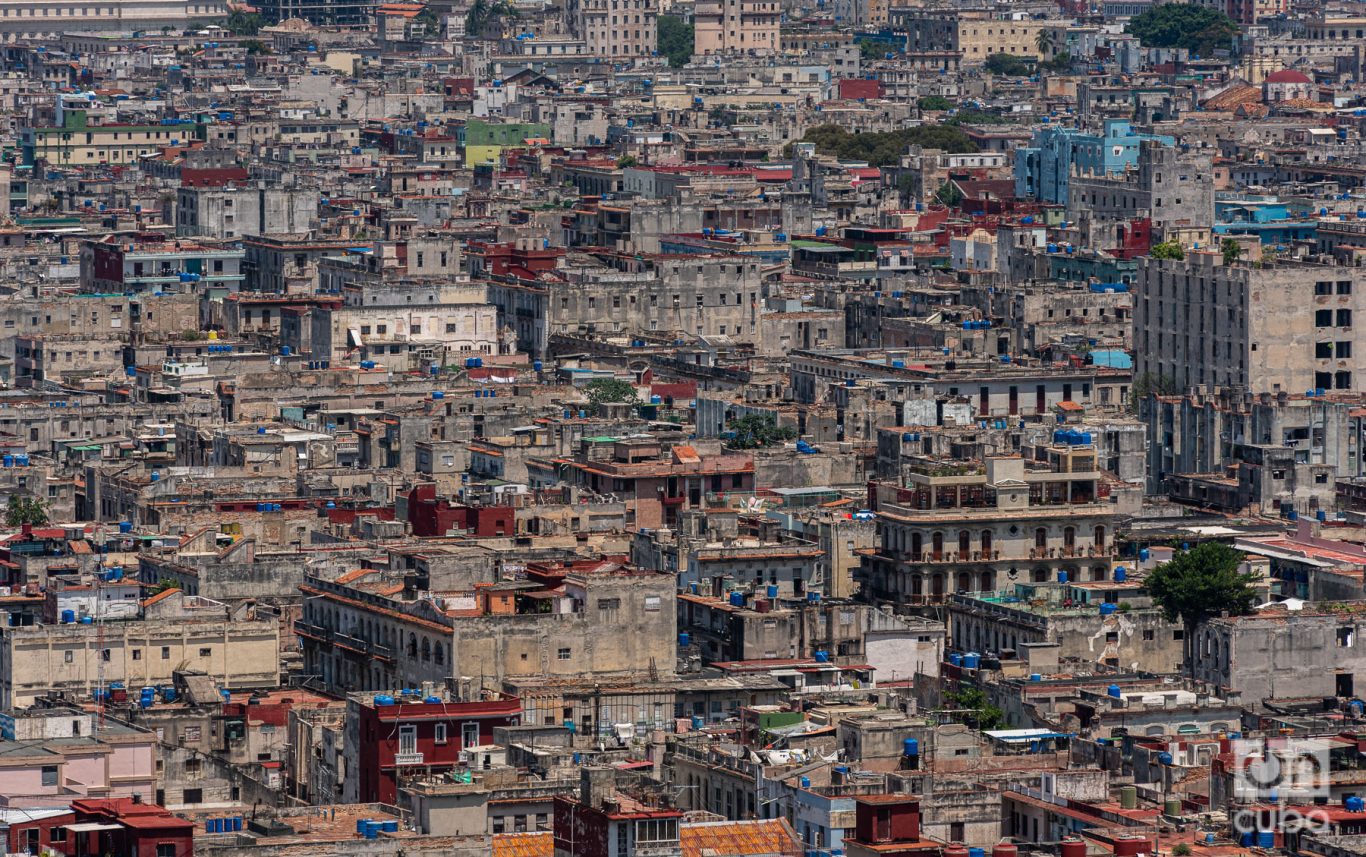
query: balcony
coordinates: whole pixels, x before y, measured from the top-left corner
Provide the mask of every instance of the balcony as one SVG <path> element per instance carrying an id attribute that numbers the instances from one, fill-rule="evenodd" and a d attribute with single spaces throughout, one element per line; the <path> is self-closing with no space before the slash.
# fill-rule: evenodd
<path id="1" fill-rule="evenodd" d="M 424 764 L 424 754 L 421 752 L 410 752 L 408 753 L 397 753 L 394 757 L 394 764 L 397 766 L 419 766 Z"/>

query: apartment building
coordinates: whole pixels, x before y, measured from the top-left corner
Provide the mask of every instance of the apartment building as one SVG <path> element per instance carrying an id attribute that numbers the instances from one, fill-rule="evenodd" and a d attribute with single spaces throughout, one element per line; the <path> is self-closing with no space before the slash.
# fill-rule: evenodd
<path id="1" fill-rule="evenodd" d="M 259 616 L 249 606 L 230 613 L 225 605 L 171 589 L 143 601 L 139 620 L 48 624 L 0 628 L 0 707 L 26 707 L 46 693 L 63 692 L 86 698 L 102 683 L 123 682 L 129 687 L 171 685 L 177 670 L 197 670 L 211 677 L 221 687 L 232 689 L 274 688 L 279 682 L 279 625 L 275 617 Z"/>
<path id="2" fill-rule="evenodd" d="M 696 5 L 694 13 L 695 41 L 694 52 L 699 55 L 732 54 L 764 55 L 778 52 L 781 11 L 780 4 L 766 0 L 703 0 Z"/>
<path id="3" fill-rule="evenodd" d="M 880 523 L 881 543 L 864 553 L 859 575 L 866 595 L 898 604 L 940 603 L 952 592 L 994 591 L 1021 581 L 1049 581 L 1059 576 L 1072 581 L 1107 581 L 1115 552 L 1114 531 L 1119 519 L 1097 467 L 1095 450 L 1087 433 L 1060 430 L 1053 443 L 1034 448 L 1031 456 L 992 456 L 982 462 L 946 460 L 927 456 L 909 467 L 909 484 L 872 483 L 869 501 Z"/>
<path id="4" fill-rule="evenodd" d="M 1159 379 L 1162 387 L 1181 392 L 1193 386 L 1249 388 L 1252 392 L 1357 391 L 1365 380 L 1355 371 L 1354 358 L 1366 345 L 1354 316 L 1366 291 L 1366 273 L 1363 269 L 1287 261 L 1225 265 L 1217 251 L 1190 251 L 1184 260 L 1142 259 L 1134 312 L 1135 377 Z"/>
<path id="5" fill-rule="evenodd" d="M 570 33 L 586 42 L 588 53 L 599 57 L 612 58 L 648 57 L 654 54 L 657 46 L 657 18 L 659 9 L 657 0 L 569 0 L 565 11 L 570 24 Z"/>
<path id="6" fill-rule="evenodd" d="M 186 145 L 205 138 L 204 126 L 198 124 L 146 125 L 92 124 L 85 110 L 65 110 L 60 126 L 24 128 L 20 133 L 20 145 L 24 164 L 32 165 L 40 161 L 52 166 L 92 166 L 102 164 L 132 165 L 142 156 L 152 154 L 167 146 Z"/>
<path id="7" fill-rule="evenodd" d="M 1027 58 L 1038 58 L 1038 33 L 1052 22 L 1021 19 L 999 19 L 986 10 L 947 10 L 893 7 L 889 14 L 893 28 L 906 31 L 907 50 L 911 52 L 934 51 L 951 51 L 960 54 L 962 63 L 972 65 L 984 63 L 991 55 L 1001 53 Z"/>

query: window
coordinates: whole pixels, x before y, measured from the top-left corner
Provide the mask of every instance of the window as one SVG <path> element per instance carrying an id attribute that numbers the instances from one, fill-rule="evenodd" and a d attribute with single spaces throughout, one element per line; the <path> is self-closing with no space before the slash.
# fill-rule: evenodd
<path id="1" fill-rule="evenodd" d="M 162 646 L 161 649 L 161 659 L 166 660 L 170 659 L 171 651 L 170 646 Z"/>
<path id="2" fill-rule="evenodd" d="M 156 847 L 156 857 L 176 857 L 176 845 L 173 843 L 158 843 Z"/>
<path id="3" fill-rule="evenodd" d="M 644 601 L 644 610 L 648 612 L 658 612 L 661 608 L 661 600 L 659 596 L 647 596 Z"/>
<path id="4" fill-rule="evenodd" d="M 612 610 L 619 609 L 620 605 L 620 598 L 600 598 L 597 603 L 598 609 L 601 610 Z"/>
<path id="5" fill-rule="evenodd" d="M 401 725 L 399 731 L 399 746 L 398 753 L 402 755 L 413 754 L 417 752 L 417 742 L 416 725 L 412 724 Z"/>
<path id="6" fill-rule="evenodd" d="M 142 658 L 142 651 L 139 649 L 132 649 L 131 654 L 132 660 L 136 661 L 140 661 Z"/>
<path id="7" fill-rule="evenodd" d="M 569 660 L 571 657 L 571 648 L 564 647 L 557 650 L 557 660 Z"/>
<path id="8" fill-rule="evenodd" d="M 197 742 L 201 740 L 202 731 L 200 726 L 186 726 L 182 731 L 182 738 L 188 742 Z"/>
<path id="9" fill-rule="evenodd" d="M 1142 639 L 1145 641 L 1151 641 L 1155 640 L 1155 631 L 1151 629 L 1147 629 L 1142 632 Z"/>
<path id="10" fill-rule="evenodd" d="M 443 723 L 436 723 L 434 726 L 434 742 L 437 744 L 447 744 L 447 724 Z"/>
<path id="11" fill-rule="evenodd" d="M 1337 309 L 1336 323 L 1338 327 L 1350 327 L 1352 324 L 1352 311 L 1349 309 Z"/>
<path id="12" fill-rule="evenodd" d="M 1337 628 L 1336 637 L 1337 647 L 1347 648 L 1351 648 L 1353 644 L 1354 626 L 1345 626 Z"/>
<path id="13" fill-rule="evenodd" d="M 101 659 L 106 662 L 110 662 L 112 653 L 110 649 L 106 648 L 101 650 Z"/>
<path id="14" fill-rule="evenodd" d="M 1340 341 L 1335 343 L 1335 356 L 1339 359 L 1350 359 L 1352 355 L 1352 341 Z"/>
<path id="15" fill-rule="evenodd" d="M 1333 355 L 1333 343 L 1329 342 L 1319 342 L 1315 344 L 1315 359 L 1331 359 Z"/>
<path id="16" fill-rule="evenodd" d="M 41 786 L 56 786 L 58 783 L 58 766 L 43 766 L 41 769 Z"/>
<path id="17" fill-rule="evenodd" d="M 212 657 L 212 647 L 203 647 L 198 650 L 200 657 Z"/>
<path id="18" fill-rule="evenodd" d="M 188 804 L 195 804 L 203 802 L 203 798 L 202 789 L 198 788 L 186 789 L 183 792 L 182 802 Z"/>
<path id="19" fill-rule="evenodd" d="M 74 662 L 74 653 L 70 650 L 64 651 L 64 662 L 69 664 Z"/>
<path id="20" fill-rule="evenodd" d="M 1350 295 L 1352 292 L 1352 281 L 1338 281 L 1336 285 L 1336 293 L 1339 295 Z"/>
<path id="21" fill-rule="evenodd" d="M 1315 327 L 1332 327 L 1333 312 L 1331 309 L 1320 309 L 1315 312 Z"/>
<path id="22" fill-rule="evenodd" d="M 198 758 L 190 758 L 185 761 L 184 768 L 185 775 L 190 778 L 199 778 L 202 774 L 202 761 Z"/>

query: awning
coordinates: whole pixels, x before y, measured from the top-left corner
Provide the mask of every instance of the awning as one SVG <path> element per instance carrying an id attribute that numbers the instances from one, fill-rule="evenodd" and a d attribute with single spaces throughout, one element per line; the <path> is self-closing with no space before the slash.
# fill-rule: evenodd
<path id="1" fill-rule="evenodd" d="M 352 328 L 348 330 L 348 338 L 350 347 L 357 348 L 363 347 L 364 343 L 358 328 Z"/>
<path id="2" fill-rule="evenodd" d="M 118 824 L 110 824 L 94 822 L 87 822 L 64 825 L 60 826 L 71 832 L 78 833 L 86 833 L 91 832 L 120 830 L 124 829 L 122 825 Z"/>

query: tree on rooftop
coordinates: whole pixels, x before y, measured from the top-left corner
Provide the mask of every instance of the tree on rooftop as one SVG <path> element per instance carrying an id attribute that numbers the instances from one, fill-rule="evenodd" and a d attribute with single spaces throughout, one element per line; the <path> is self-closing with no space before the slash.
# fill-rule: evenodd
<path id="1" fill-rule="evenodd" d="M 6 510 L 6 522 L 9 527 L 19 527 L 25 525 L 39 525 L 46 524 L 49 519 L 46 505 L 38 498 L 20 495 L 11 495 Z"/>
<path id="2" fill-rule="evenodd" d="M 764 414 L 749 414 L 732 420 L 727 423 L 728 430 L 734 437 L 727 442 L 731 447 L 741 449 L 751 449 L 772 446 L 797 437 L 796 429 L 786 426 L 778 426 L 774 418 Z"/>
<path id="3" fill-rule="evenodd" d="M 950 691 L 945 694 L 945 700 L 955 708 L 965 712 L 964 720 L 969 726 L 981 730 L 999 729 L 1005 722 L 1004 712 L 997 706 L 990 704 L 984 691 L 977 688 L 966 688 L 955 691 Z"/>
<path id="4" fill-rule="evenodd" d="M 1040 56 L 1048 56 L 1052 54 L 1056 45 L 1054 31 L 1048 27 L 1044 27 L 1039 29 L 1035 39 L 1035 46 Z"/>
<path id="5" fill-rule="evenodd" d="M 1129 21 L 1127 31 L 1138 38 L 1143 46 L 1161 48 L 1184 48 L 1197 55 L 1208 56 L 1220 49 L 1231 50 L 1233 37 L 1238 31 L 1237 25 L 1224 13 L 1208 7 L 1182 3 L 1165 3 L 1152 7 Z"/>
<path id="6" fill-rule="evenodd" d="M 935 94 L 921 97 L 917 103 L 920 110 L 939 111 L 945 111 L 953 108 L 953 103 L 943 96 Z"/>
<path id="7" fill-rule="evenodd" d="M 1221 251 L 1224 265 L 1231 265 L 1237 261 L 1242 255 L 1244 251 L 1241 245 L 1235 240 L 1231 238 L 1225 238 L 1221 244 Z"/>
<path id="8" fill-rule="evenodd" d="M 1151 257 L 1155 259 L 1174 260 L 1184 260 L 1185 256 L 1184 251 L 1180 243 L 1174 240 L 1169 240 L 1152 246 L 1150 253 Z"/>
<path id="9" fill-rule="evenodd" d="M 1231 615 L 1249 614 L 1258 595 L 1253 587 L 1257 577 L 1238 570 L 1245 556 L 1220 542 L 1205 542 L 1188 551 L 1179 551 L 1168 561 L 1156 567 L 1144 580 L 1144 588 L 1169 622 L 1180 621 L 1184 628 L 1185 659 L 1188 666 L 1193 668 L 1192 647 L 1196 629 L 1207 620 L 1226 612 Z"/>
<path id="10" fill-rule="evenodd" d="M 611 378 L 601 378 L 588 382 L 583 389 L 584 394 L 595 407 L 607 403 L 633 403 L 637 401 L 637 394 L 635 388 L 627 382 L 619 379 Z"/>
<path id="11" fill-rule="evenodd" d="M 637 166 L 638 162 L 634 156 L 628 154 L 620 157 L 616 162 L 617 167 L 624 168 Z"/>

